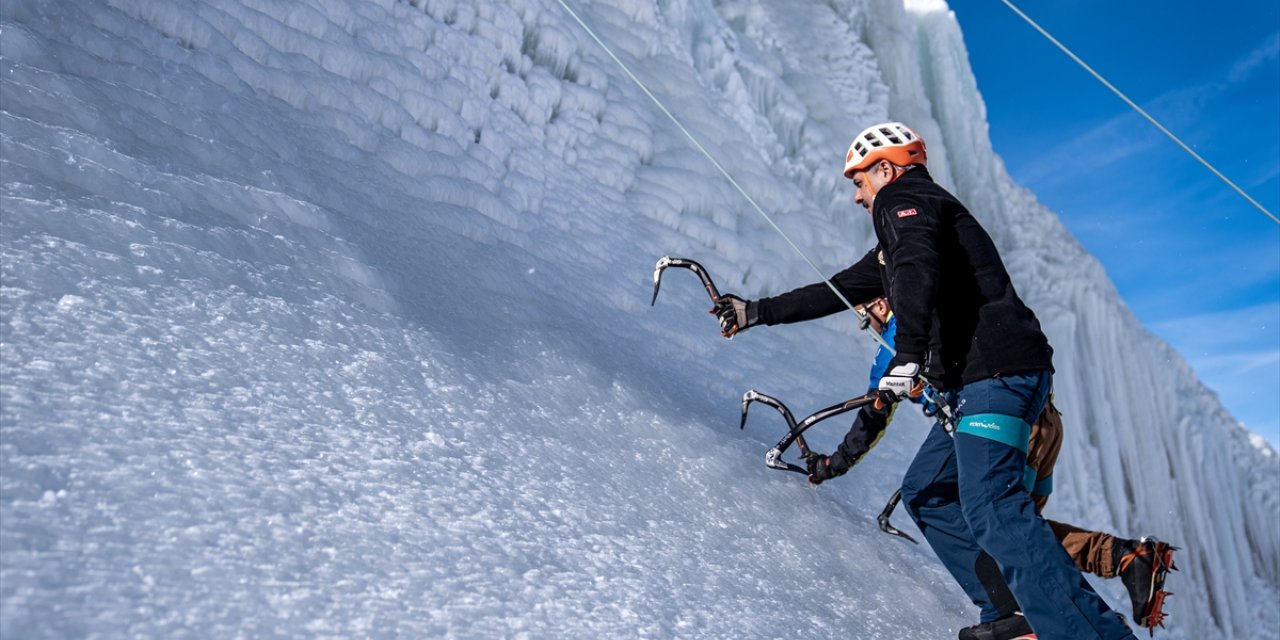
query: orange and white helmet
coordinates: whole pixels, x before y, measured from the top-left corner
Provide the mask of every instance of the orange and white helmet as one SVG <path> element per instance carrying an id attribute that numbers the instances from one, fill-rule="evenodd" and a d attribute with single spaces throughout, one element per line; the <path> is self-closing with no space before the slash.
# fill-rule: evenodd
<path id="1" fill-rule="evenodd" d="M 880 160 L 887 160 L 896 165 L 904 167 L 915 164 L 925 165 L 927 157 L 924 140 L 910 128 L 900 122 L 888 122 L 869 127 L 855 137 L 846 156 L 844 176 L 852 179 L 852 173 L 865 170 Z"/>

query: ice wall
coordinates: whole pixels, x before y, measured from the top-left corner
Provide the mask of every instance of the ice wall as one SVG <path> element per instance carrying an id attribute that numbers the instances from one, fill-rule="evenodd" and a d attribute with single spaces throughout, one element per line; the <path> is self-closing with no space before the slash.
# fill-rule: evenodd
<path id="1" fill-rule="evenodd" d="M 474 637 L 759 637 L 796 629 L 869 638 L 953 635 L 974 613 L 929 553 L 880 535 L 872 520 L 925 431 L 924 419 L 907 414 L 857 471 L 816 491 L 759 464 L 780 426 L 759 411 L 738 431 L 738 397 L 749 386 L 781 397 L 803 413 L 859 393 L 873 346 L 843 318 L 719 339 L 694 281 L 672 272 L 656 309 L 648 306 L 653 260 L 664 254 L 690 255 L 709 267 L 723 290 L 750 296 L 780 292 L 816 277 L 555 1 L 120 1 L 54 4 L 17 0 L 0 4 L 0 276 L 0 636 L 227 635 Z M 829 274 L 862 254 L 873 235 L 837 170 L 851 133 L 870 121 L 904 118 L 928 137 L 936 176 L 957 189 L 987 223 L 1059 352 L 1059 397 L 1070 427 L 1052 515 L 1130 535 L 1157 534 L 1185 547 L 1168 638 L 1276 637 L 1278 464 L 1269 447 L 1255 446 L 1178 358 L 1134 322 L 1100 268 L 1029 194 L 1012 184 L 992 151 L 956 24 L 940 3 L 855 2 L 778 3 L 680 1 L 570 3 L 803 249 Z M 1112 604 L 1124 606 L 1121 589 L 1099 585 Z M 837 427 L 813 440 L 830 448 Z"/>

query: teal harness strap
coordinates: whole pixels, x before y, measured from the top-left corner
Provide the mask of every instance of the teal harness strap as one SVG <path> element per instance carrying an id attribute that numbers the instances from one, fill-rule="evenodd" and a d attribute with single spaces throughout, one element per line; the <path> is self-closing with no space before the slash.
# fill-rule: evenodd
<path id="1" fill-rule="evenodd" d="M 996 441 L 1019 450 L 1025 453 L 1028 449 L 1031 426 L 1023 420 L 1007 415 L 991 413 L 964 416 L 960 421 L 956 432 L 975 436 Z"/>
<path id="2" fill-rule="evenodd" d="M 1034 483 L 1034 487 L 1030 490 L 1033 496 L 1048 496 L 1052 494 L 1053 488 L 1053 476 L 1052 474 Z"/>
<path id="3" fill-rule="evenodd" d="M 1036 483 L 1037 472 L 1034 468 L 1027 466 L 1024 471 L 1023 485 L 1025 490 L 1026 490 L 1033 495 L 1037 495 L 1034 490 Z"/>
<path id="4" fill-rule="evenodd" d="M 1028 449 L 1031 425 L 1017 418 L 1001 414 L 987 413 L 963 417 L 955 431 L 995 441 L 1017 449 L 1025 453 Z M 1031 495 L 1049 495 L 1052 475 L 1037 483 L 1037 471 L 1029 466 L 1024 469 L 1023 486 Z M 1042 484 L 1046 486 L 1045 493 L 1039 493 Z"/>

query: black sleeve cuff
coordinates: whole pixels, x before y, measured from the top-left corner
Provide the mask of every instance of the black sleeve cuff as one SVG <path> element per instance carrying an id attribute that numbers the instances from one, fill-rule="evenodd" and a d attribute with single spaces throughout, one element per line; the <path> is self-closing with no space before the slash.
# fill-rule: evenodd
<path id="1" fill-rule="evenodd" d="M 852 461 L 838 449 L 835 453 L 834 451 L 829 458 L 829 466 L 833 477 L 845 474 L 852 466 Z"/>
<path id="2" fill-rule="evenodd" d="M 917 353 L 899 350 L 889 364 L 889 370 L 899 365 L 913 363 L 919 365 L 923 368 L 925 358 L 923 353 Z"/>

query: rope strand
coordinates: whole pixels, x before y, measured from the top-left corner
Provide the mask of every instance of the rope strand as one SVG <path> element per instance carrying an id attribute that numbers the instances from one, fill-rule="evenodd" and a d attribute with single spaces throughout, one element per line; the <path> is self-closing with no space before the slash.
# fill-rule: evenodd
<path id="1" fill-rule="evenodd" d="M 1075 54 L 1017 7 L 1009 0 L 1000 0 L 1007 6 L 1111 91 L 1194 158 L 1198 161 L 1255 207 L 1275 222 L 1280 224 L 1280 219 L 1249 195 L 1154 118 Z"/>
<path id="2" fill-rule="evenodd" d="M 765 220 L 808 265 L 849 309 L 853 310 L 854 306 L 834 284 L 792 240 L 682 123 L 667 108 L 612 50 L 563 0 L 556 0 L 569 14 L 624 72 L 655 104 L 676 126 L 746 200 L 759 215 Z M 880 346 L 893 353 L 894 349 L 880 336 L 874 332 L 869 332 Z"/>

